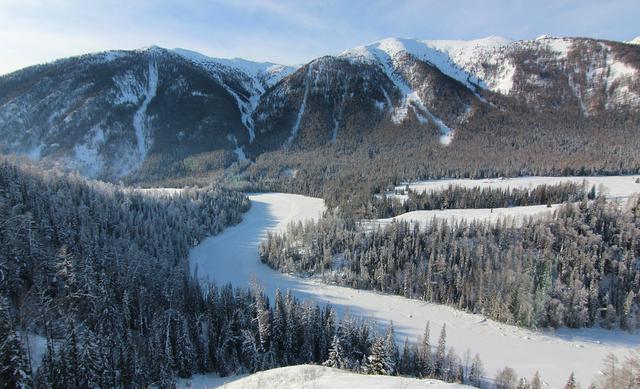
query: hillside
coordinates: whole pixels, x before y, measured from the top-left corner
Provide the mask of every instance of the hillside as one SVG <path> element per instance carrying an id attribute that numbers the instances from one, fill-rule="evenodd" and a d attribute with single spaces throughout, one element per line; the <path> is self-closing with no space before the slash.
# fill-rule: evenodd
<path id="1" fill-rule="evenodd" d="M 640 45 L 583 38 L 555 38 L 544 36 L 534 40 L 516 41 L 495 37 L 469 41 L 435 41 L 391 38 L 350 49 L 337 55 L 319 57 L 298 68 L 236 59 L 211 58 L 185 49 L 170 50 L 154 47 L 139 50 L 96 53 L 31 67 L 0 77 L 0 132 L 3 150 L 79 171 L 88 177 L 135 182 L 158 181 L 186 177 L 195 182 L 237 173 L 262 186 L 265 179 L 281 182 L 291 168 L 300 170 L 299 184 L 311 190 L 321 190 L 326 181 L 352 175 L 389 182 L 397 177 L 410 179 L 448 176 L 477 177 L 500 175 L 618 173 L 636 172 L 640 167 L 638 136 L 640 97 Z M 320 183 L 310 183 L 305 176 L 314 176 Z M 245 171 L 247 158 L 255 162 Z"/>
<path id="2" fill-rule="evenodd" d="M 348 387 L 352 389 L 391 389 L 395 388 L 418 389 L 428 388 L 433 389 L 462 389 L 471 387 L 466 385 L 446 383 L 441 381 L 429 379 L 423 380 L 399 377 L 363 375 L 337 369 L 312 365 L 301 365 L 274 369 L 258 373 L 234 380 L 232 379 L 236 377 L 224 378 L 201 376 L 195 376 L 191 379 L 178 381 L 177 387 L 181 389 L 209 389 L 219 387 L 229 389 L 249 389 L 253 388 L 267 389 L 271 388 L 284 389 L 330 389 L 342 387 Z"/>

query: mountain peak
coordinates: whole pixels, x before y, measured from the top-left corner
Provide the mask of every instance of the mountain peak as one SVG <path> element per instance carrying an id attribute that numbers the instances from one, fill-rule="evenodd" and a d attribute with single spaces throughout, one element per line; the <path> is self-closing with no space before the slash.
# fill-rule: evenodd
<path id="1" fill-rule="evenodd" d="M 224 58 L 210 57 L 204 54 L 191 50 L 180 48 L 174 48 L 172 51 L 184 58 L 197 63 L 216 63 L 225 66 L 238 69 L 250 76 L 254 77 L 262 73 L 266 73 L 268 74 L 281 72 L 290 73 L 296 69 L 294 67 L 270 62 L 260 62 L 248 60 L 240 58 Z"/>
<path id="2" fill-rule="evenodd" d="M 637 37 L 631 40 L 624 42 L 630 44 L 640 45 L 640 36 Z"/>

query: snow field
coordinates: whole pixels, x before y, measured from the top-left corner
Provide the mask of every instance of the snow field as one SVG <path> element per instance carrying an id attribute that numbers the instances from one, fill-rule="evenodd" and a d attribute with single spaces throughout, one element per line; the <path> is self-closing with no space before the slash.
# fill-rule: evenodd
<path id="1" fill-rule="evenodd" d="M 458 222 L 463 220 L 470 221 L 487 221 L 494 223 L 503 220 L 510 222 L 512 219 L 517 224 L 522 222 L 531 217 L 539 217 L 550 216 L 554 210 L 558 208 L 560 204 L 555 204 L 550 207 L 546 205 L 525 206 L 505 208 L 461 209 L 432 210 L 412 211 L 395 217 L 379 219 L 364 222 L 364 225 L 370 228 L 380 225 L 382 226 L 387 225 L 394 221 L 406 221 L 418 223 L 421 228 L 431 223 L 435 219 L 441 220 L 445 219 L 450 223 Z"/>
<path id="2" fill-rule="evenodd" d="M 597 176 L 543 177 L 539 176 L 489 179 L 452 179 L 423 181 L 396 186 L 395 191 L 403 191 L 406 187 L 419 193 L 439 191 L 447 189 L 450 185 L 468 188 L 479 187 L 486 187 L 506 190 L 516 188 L 534 188 L 541 185 L 554 185 L 566 182 L 573 182 L 579 184 L 586 182 L 589 189 L 594 184 L 598 191 L 604 193 L 608 198 L 623 201 L 640 193 L 640 183 L 636 183 L 640 175 L 633 176 Z M 409 212 L 395 217 L 364 221 L 363 224 L 368 228 L 374 228 L 378 225 L 386 225 L 394 221 L 413 221 L 423 227 L 432 222 L 434 218 L 445 219 L 451 223 L 463 220 L 470 221 L 482 221 L 497 222 L 504 219 L 518 223 L 522 222 L 531 217 L 541 217 L 550 216 L 559 205 L 555 204 L 550 207 L 543 205 L 501 208 L 467 209 L 423 210 Z M 406 201 L 408 195 L 389 193 L 388 197 Z"/>
<path id="3" fill-rule="evenodd" d="M 505 189 L 516 188 L 533 188 L 540 185 L 554 185 L 566 182 L 573 182 L 579 184 L 586 180 L 588 187 L 595 185 L 597 189 L 602 185 L 608 198 L 627 198 L 635 193 L 640 193 L 640 184 L 635 182 L 640 176 L 640 175 L 617 176 L 568 176 L 564 177 L 536 176 L 509 178 L 483 179 L 455 179 L 433 180 L 422 181 L 404 184 L 397 186 L 395 190 L 402 190 L 408 185 L 410 189 L 418 192 L 433 191 L 446 189 L 450 185 L 471 188 L 478 186 L 485 187 Z"/>
<path id="4" fill-rule="evenodd" d="M 366 375 L 362 375 L 337 369 L 313 365 L 301 365 L 274 369 L 253 374 L 236 380 L 220 378 L 213 376 L 195 376 L 191 379 L 179 381 L 177 387 L 181 389 L 206 389 L 218 387 L 229 389 L 332 389 L 339 388 L 362 389 L 393 389 L 397 388 L 410 389 L 459 389 L 472 388 L 465 385 L 445 383 L 437 380 L 420 380 L 412 378 Z"/>

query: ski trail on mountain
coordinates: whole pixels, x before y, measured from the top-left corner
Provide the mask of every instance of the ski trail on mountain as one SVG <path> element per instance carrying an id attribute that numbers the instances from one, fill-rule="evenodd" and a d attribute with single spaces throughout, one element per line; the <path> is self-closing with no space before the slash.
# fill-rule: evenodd
<path id="1" fill-rule="evenodd" d="M 469 314 L 446 306 L 379 293 L 324 284 L 316 280 L 300 278 L 280 273 L 260 263 L 257 247 L 268 231 L 284 231 L 288 223 L 318 218 L 324 209 L 323 200 L 300 195 L 269 193 L 249 196 L 252 205 L 240 224 L 226 229 L 222 234 L 206 239 L 189 253 L 191 270 L 197 270 L 199 277 L 216 281 L 219 286 L 230 282 L 236 287 L 244 287 L 256 280 L 272 300 L 277 288 L 283 291 L 290 290 L 298 298 L 312 300 L 321 304 L 331 304 L 340 315 L 348 311 L 353 315 L 376 320 L 382 332 L 391 320 L 396 330 L 397 340 L 401 342 L 407 337 L 414 342 L 423 332 L 426 322 L 430 321 L 432 334 L 437 334 L 443 324 L 447 325 L 447 343 L 462 355 L 469 348 L 473 354 L 480 353 L 488 377 L 493 377 L 497 370 L 507 365 L 515 369 L 518 375 L 531 378 L 537 369 L 552 388 L 562 387 L 572 370 L 585 386 L 596 378 L 605 356 L 611 352 L 622 358 L 632 349 L 640 344 L 640 336 L 618 331 L 596 329 L 533 331 L 495 322 L 480 315 Z"/>

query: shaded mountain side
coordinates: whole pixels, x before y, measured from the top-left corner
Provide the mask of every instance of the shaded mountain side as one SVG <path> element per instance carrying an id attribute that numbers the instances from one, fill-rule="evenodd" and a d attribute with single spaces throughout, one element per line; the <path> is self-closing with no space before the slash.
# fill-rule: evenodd
<path id="1" fill-rule="evenodd" d="M 492 37 L 473 41 L 427 41 L 391 38 L 345 51 L 337 56 L 324 56 L 298 68 L 268 63 L 212 58 L 182 49 L 170 50 L 154 47 L 133 51 L 113 51 L 70 58 L 0 76 L 0 145 L 3 150 L 71 169 L 91 177 L 132 182 L 161 182 L 218 179 L 225 175 L 267 183 L 304 166 L 319 180 L 353 174 L 368 182 L 374 177 L 412 177 L 471 176 L 579 171 L 625 172 L 637 170 L 638 110 L 640 106 L 640 45 L 583 38 L 550 38 L 521 41 Z M 371 159 L 377 160 L 375 175 L 368 168 Z M 323 161 L 320 172 L 313 166 Z M 242 170 L 255 161 L 246 174 Z"/>

